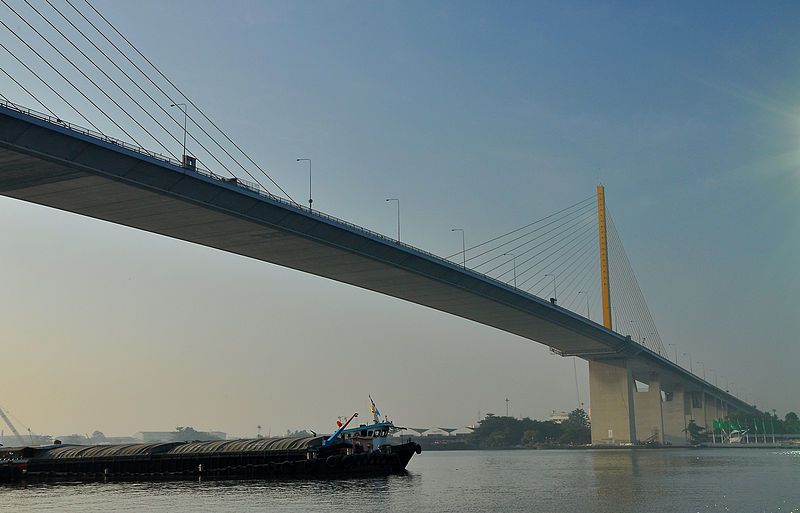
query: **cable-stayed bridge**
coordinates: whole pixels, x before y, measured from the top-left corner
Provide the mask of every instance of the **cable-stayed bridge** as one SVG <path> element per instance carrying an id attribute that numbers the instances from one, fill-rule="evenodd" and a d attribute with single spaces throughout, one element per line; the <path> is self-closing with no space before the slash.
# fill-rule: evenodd
<path id="1" fill-rule="evenodd" d="M 0 95 L 0 194 L 269 262 L 392 296 L 501 329 L 546 345 L 562 356 L 575 356 L 589 360 L 593 441 L 597 443 L 633 443 L 647 438 L 677 444 L 686 442 L 685 427 L 691 418 L 702 426 L 733 411 L 756 415 L 756 408 L 670 360 L 604 203 L 604 190 L 565 209 L 445 258 L 296 203 L 276 182 L 88 2 L 47 0 L 49 12 L 30 3 L 1 0 L 7 12 L 0 19 L 2 49 L 14 59 L 3 59 Z M 13 97 L 36 103 L 48 113 L 31 110 Z M 151 141 L 163 148 L 167 156 L 143 148 Z M 186 137 L 194 152 L 188 154 L 182 140 Z M 274 195 L 258 179 L 269 179 Z M 79 116 L 80 125 L 64 121 Z M 172 150 L 183 148 L 180 159 Z"/>

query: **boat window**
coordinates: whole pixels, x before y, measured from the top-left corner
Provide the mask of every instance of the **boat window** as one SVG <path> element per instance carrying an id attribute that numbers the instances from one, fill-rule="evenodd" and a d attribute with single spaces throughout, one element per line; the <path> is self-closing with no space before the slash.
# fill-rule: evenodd
<path id="1" fill-rule="evenodd" d="M 373 431 L 368 431 L 367 436 L 369 437 L 373 436 Z"/>

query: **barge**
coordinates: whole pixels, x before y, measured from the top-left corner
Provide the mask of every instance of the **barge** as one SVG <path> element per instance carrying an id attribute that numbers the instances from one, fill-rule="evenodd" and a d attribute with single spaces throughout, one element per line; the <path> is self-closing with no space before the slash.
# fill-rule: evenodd
<path id="1" fill-rule="evenodd" d="M 349 423 L 358 415 L 354 413 L 346 423 L 337 422 L 339 429 L 330 436 L 263 438 L 234 440 L 103 445 L 61 445 L 18 447 L 0 447 L 0 483 L 40 481 L 101 481 L 215 479 L 272 479 L 317 478 L 384 475 L 403 472 L 413 455 L 421 453 L 421 447 L 414 442 L 392 443 L 390 435 L 401 429 L 388 420 L 380 421 L 376 414 L 372 424 L 348 428 Z"/>

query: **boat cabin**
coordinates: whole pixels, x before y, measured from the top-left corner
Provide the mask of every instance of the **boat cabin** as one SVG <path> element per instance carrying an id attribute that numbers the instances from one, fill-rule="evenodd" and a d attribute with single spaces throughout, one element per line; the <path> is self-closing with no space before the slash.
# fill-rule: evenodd
<path id="1" fill-rule="evenodd" d="M 390 422 L 381 422 L 368 425 L 363 424 L 354 428 L 345 429 L 341 435 L 343 440 L 351 442 L 354 453 L 362 453 L 371 452 L 378 449 L 383 445 L 387 444 L 389 435 L 399 429 Z"/>

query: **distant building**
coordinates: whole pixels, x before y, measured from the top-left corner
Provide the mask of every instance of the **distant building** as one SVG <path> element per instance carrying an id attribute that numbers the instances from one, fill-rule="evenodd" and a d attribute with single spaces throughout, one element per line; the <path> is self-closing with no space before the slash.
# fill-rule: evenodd
<path id="1" fill-rule="evenodd" d="M 78 434 L 72 434 L 68 435 L 61 435 L 54 438 L 62 442 L 62 444 L 69 445 L 88 445 L 92 443 L 88 437 L 84 435 Z"/>
<path id="2" fill-rule="evenodd" d="M 569 414 L 564 411 L 558 412 L 554 409 L 548 419 L 550 421 L 560 424 L 569 420 Z"/>
<path id="3" fill-rule="evenodd" d="M 174 431 L 147 431 L 145 432 L 137 432 L 134 436 L 138 441 L 146 443 L 156 442 L 160 442 L 173 441 Z"/>
<path id="4" fill-rule="evenodd" d="M 422 436 L 427 436 L 425 437 L 434 436 L 448 436 L 449 434 L 447 430 L 442 428 L 434 427 L 432 428 L 430 428 L 422 433 Z"/>

